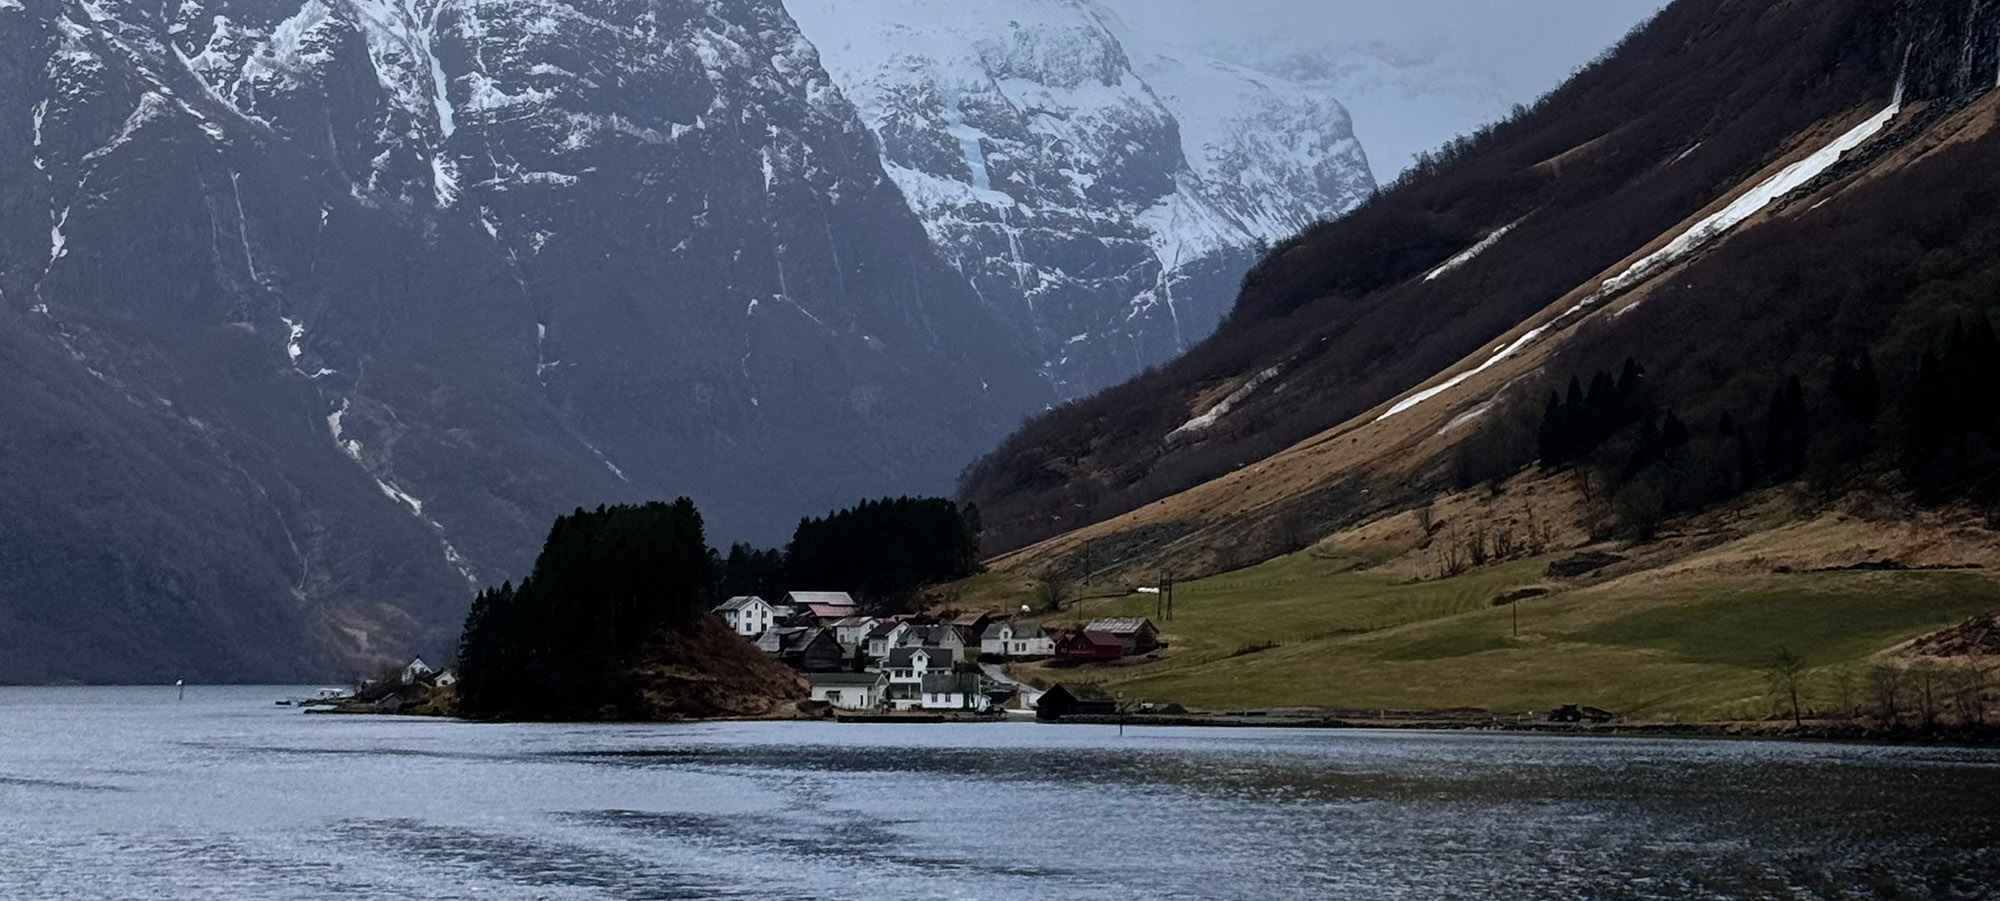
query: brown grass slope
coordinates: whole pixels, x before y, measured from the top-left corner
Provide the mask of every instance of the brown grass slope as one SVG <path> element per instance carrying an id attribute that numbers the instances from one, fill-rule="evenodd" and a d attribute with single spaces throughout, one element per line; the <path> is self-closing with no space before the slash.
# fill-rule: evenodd
<path id="1" fill-rule="evenodd" d="M 1003 574 L 1089 565 L 1135 573 L 1171 567 L 1184 577 L 1234 568 L 1414 503 L 1442 483 L 1440 461 L 1500 392 L 1540 390 L 1547 380 L 1640 357 L 1663 393 L 1692 414 L 1750 410 L 1790 373 L 1821 376 L 1835 353 L 1854 346 L 1914 346 L 1931 338 L 1940 319 L 1987 306 L 1999 293 L 2000 173 L 1987 164 L 2000 151 L 1991 88 L 2000 59 L 2000 8 L 1921 0 L 1898 3 L 1683 0 L 1529 112 L 1482 135 L 1344 220 L 1317 228 L 1278 250 L 1248 279 L 1236 312 L 1216 335 L 1170 367 L 1035 420 L 968 473 L 963 487 L 1001 548 L 1028 545 L 995 561 Z M 1695 255 L 1581 314 L 1563 315 L 1614 275 L 1691 224 L 1884 107 L 1901 79 L 1907 103 L 1887 129 L 1828 172 Z M 1395 399 L 1473 368 L 1533 328 L 1545 329 L 1511 358 L 1392 418 L 1379 418 Z M 1202 432 L 1167 435 L 1261 372 L 1278 370 Z M 1422 277 L 1442 261 L 1510 222 L 1515 227 L 1484 253 L 1434 280 Z"/>

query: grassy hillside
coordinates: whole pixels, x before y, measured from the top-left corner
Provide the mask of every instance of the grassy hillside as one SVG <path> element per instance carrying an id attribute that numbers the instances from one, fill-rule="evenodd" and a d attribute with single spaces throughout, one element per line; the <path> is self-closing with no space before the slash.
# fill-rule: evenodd
<path id="1" fill-rule="evenodd" d="M 1662 542 L 1595 546 L 1631 558 L 1596 577 L 1572 581 L 1545 577 L 1552 554 L 1509 560 L 1440 579 L 1428 561 L 1436 541 L 1418 531 L 1363 527 L 1260 565 L 1176 586 L 1174 619 L 1159 623 L 1170 645 L 1154 663 L 1083 669 L 1021 668 L 1037 680 L 1099 680 L 1130 696 L 1215 708 L 1298 706 L 1413 708 L 1480 707 L 1502 712 L 1540 711 L 1564 703 L 1592 704 L 1647 720 L 1761 717 L 1771 711 L 1766 665 L 1780 646 L 1800 656 L 1808 666 L 1806 705 L 1829 710 L 1840 703 L 1838 684 L 1845 677 L 1858 692 L 1873 658 L 1911 639 L 2000 608 L 1995 536 L 1976 521 L 1922 522 L 1892 512 L 1876 520 L 1830 509 L 1778 516 L 1776 499 L 1764 498 L 1710 519 L 1685 523 Z M 1157 616 L 1159 600 L 1149 593 L 1082 601 L 1054 619 L 1066 622 L 1101 616 Z M 1025 600 L 1022 583 L 992 573 L 962 586 L 967 597 L 1003 604 Z M 1899 559 L 1913 566 L 1976 565 L 1980 569 L 1835 570 L 1830 567 L 1877 559 Z M 1490 509 L 1472 505 L 1449 508 L 1459 518 L 1492 517 Z M 1548 592 L 1502 606 L 1495 599 L 1524 588 Z"/>

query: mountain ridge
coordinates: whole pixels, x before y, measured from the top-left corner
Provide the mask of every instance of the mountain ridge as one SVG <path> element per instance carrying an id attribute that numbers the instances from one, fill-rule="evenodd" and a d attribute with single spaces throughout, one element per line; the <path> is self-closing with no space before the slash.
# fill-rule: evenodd
<path id="1" fill-rule="evenodd" d="M 1888 10 L 1846 3 L 1813 18 L 1794 3 L 1723 4 L 1684 0 L 1533 108 L 1444 150 L 1353 215 L 1283 243 L 1247 280 L 1241 301 L 1215 337 L 1160 372 L 1040 417 L 969 473 L 961 493 L 981 506 L 1003 553 L 996 565 L 1023 574 L 1121 558 L 1136 573 L 1171 563 L 1185 575 L 1217 571 L 1281 553 L 1297 534 L 1320 534 L 1419 503 L 1446 481 L 1453 450 L 1496 417 L 1495 396 L 1534 402 L 1536 386 L 1640 357 L 1681 412 L 1752 414 L 1790 370 L 1817 380 L 1835 351 L 1818 340 L 1854 341 L 1888 326 L 1901 347 L 1934 339 L 1921 315 L 1895 316 L 1910 288 L 1908 255 L 1867 272 L 1808 243 L 1788 251 L 1776 235 L 1802 241 L 1814 223 L 1838 222 L 1836 247 L 1868 247 L 1869 214 L 1909 218 L 1880 184 L 1892 180 L 1932 191 L 1989 130 L 1990 71 L 2000 66 L 1993 19 L 1922 2 Z M 1743 284 L 1776 291 L 1793 270 L 1792 309 L 1760 302 Z M 1744 335 L 1763 335 L 1786 355 L 1745 360 Z M 1179 424 L 1210 418 L 1203 441 L 1166 441 Z M 1841 272 L 1881 293 L 1865 300 L 1821 272 Z M 1980 227 L 1947 237 L 1929 227 L 1942 249 L 1983 240 Z M 1841 326 L 1834 334 L 1810 332 L 1808 310 Z M 1808 255 L 1824 269 L 1795 269 L 1785 260 Z M 1981 308 L 1956 287 L 1951 309 Z M 1977 277 L 1954 272 L 1937 276 L 1941 287 Z M 1716 333 L 1716 322 L 1736 323 L 1735 335 Z M 1801 282 L 1826 293 L 1799 298 Z M 1671 290 L 1675 303 L 1643 299 Z"/>

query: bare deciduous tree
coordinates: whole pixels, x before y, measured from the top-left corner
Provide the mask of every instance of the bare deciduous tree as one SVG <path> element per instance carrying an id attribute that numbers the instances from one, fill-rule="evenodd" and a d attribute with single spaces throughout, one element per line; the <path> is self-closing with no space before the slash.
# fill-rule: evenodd
<path id="1" fill-rule="evenodd" d="M 1059 610 L 1072 593 L 1074 580 L 1068 573 L 1052 567 L 1043 573 L 1035 585 L 1035 595 L 1038 607 L 1043 611 L 1052 613 Z"/>
<path id="2" fill-rule="evenodd" d="M 1802 725 L 1802 710 L 1800 702 L 1801 687 L 1805 671 L 1805 660 L 1783 645 L 1776 648 L 1765 664 L 1765 669 L 1775 695 L 1788 702 L 1790 714 L 1796 727 Z"/>
<path id="3" fill-rule="evenodd" d="M 1888 665 L 1879 665 L 1870 672 L 1870 685 L 1874 699 L 1876 717 L 1883 727 L 1895 727 L 1901 719 L 1905 679 L 1901 669 Z"/>
<path id="4" fill-rule="evenodd" d="M 1859 679 L 1853 669 L 1844 667 L 1835 671 L 1832 676 L 1832 686 L 1842 719 L 1851 720 L 1858 714 Z"/>

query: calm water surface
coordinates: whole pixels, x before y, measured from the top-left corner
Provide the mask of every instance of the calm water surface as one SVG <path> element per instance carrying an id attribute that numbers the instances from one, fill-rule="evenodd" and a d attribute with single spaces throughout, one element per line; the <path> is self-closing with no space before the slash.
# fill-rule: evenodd
<path id="1" fill-rule="evenodd" d="M 511 899 L 840 898 L 1540 899 L 1707 898 L 2000 898 L 2000 752 L 1801 744 L 1572 739 L 1480 734 L 1161 729 L 1042 725 L 880 726 L 769 723 L 637 726 L 488 725 L 401 718 L 310 716 L 271 703 L 299 688 L 195 688 L 178 704 L 171 688 L 0 689 L 0 899 L 487 898 Z"/>

